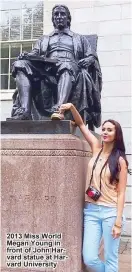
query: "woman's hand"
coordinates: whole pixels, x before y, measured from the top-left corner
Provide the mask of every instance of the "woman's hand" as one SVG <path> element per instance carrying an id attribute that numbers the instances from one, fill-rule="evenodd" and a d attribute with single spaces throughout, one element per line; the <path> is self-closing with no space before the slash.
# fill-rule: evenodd
<path id="1" fill-rule="evenodd" d="M 67 104 L 62 104 L 59 109 L 60 114 L 64 114 L 64 112 L 71 109 L 73 105 L 72 103 L 65 103 Z M 71 126 L 76 127 L 77 127 L 77 123 L 76 125 L 75 121 L 70 121 L 71 125 Z"/>
<path id="2" fill-rule="evenodd" d="M 112 235 L 114 239 L 119 238 L 121 234 L 121 228 L 117 227 L 114 225 L 112 229 Z"/>
<path id="3" fill-rule="evenodd" d="M 72 105 L 72 103 L 65 103 L 67 104 L 62 104 L 59 109 L 60 114 L 61 113 L 65 113 L 64 112 L 71 109 Z"/>
<path id="4" fill-rule="evenodd" d="M 60 114 L 64 114 L 65 111 L 70 110 L 71 112 L 76 125 L 79 127 L 83 135 L 91 147 L 91 148 L 94 154 L 96 151 L 96 153 L 100 151 L 101 146 L 100 142 L 95 136 L 85 125 L 80 114 L 73 104 L 71 103 L 65 103 L 67 104 L 62 104 L 59 109 Z"/>

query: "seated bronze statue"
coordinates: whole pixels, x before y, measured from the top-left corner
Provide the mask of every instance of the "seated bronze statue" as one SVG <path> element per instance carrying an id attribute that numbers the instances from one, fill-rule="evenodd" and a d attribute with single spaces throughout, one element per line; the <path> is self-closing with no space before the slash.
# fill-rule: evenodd
<path id="1" fill-rule="evenodd" d="M 12 71 L 12 75 L 16 80 L 16 90 L 13 96 L 13 100 L 12 119 L 27 120 L 33 119 L 34 120 L 41 120 L 45 117 L 51 117 L 51 119 L 61 119 L 60 115 L 55 115 L 61 104 L 69 102 L 73 103 L 83 118 L 89 123 L 96 127 L 100 127 L 101 117 L 101 108 L 100 101 L 101 97 L 102 79 L 101 71 L 96 51 L 92 49 L 88 39 L 84 36 L 70 31 L 71 17 L 69 9 L 63 5 L 56 5 L 52 11 L 52 20 L 54 28 L 54 31 L 48 35 L 41 36 L 30 53 L 22 53 L 13 64 Z M 73 119 L 68 111 L 65 115 L 65 119 Z"/>

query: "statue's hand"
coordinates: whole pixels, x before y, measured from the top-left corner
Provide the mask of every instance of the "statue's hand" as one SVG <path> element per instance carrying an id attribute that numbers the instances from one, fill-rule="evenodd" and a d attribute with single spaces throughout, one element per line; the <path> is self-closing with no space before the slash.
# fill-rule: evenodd
<path id="1" fill-rule="evenodd" d="M 28 56 L 28 52 L 24 52 L 20 54 L 17 59 L 20 60 L 24 59 L 25 56 Z"/>
<path id="2" fill-rule="evenodd" d="M 94 57 L 92 56 L 88 56 L 90 57 L 87 57 L 83 59 L 82 59 L 78 62 L 78 66 L 79 65 L 82 67 L 87 68 L 88 67 L 95 62 Z"/>

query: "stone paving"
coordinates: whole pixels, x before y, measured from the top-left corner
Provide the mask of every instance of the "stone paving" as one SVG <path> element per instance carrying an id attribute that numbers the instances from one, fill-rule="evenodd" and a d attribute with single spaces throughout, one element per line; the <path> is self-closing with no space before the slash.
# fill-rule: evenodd
<path id="1" fill-rule="evenodd" d="M 130 272 L 132 271 L 131 260 L 131 247 L 132 247 L 130 238 L 122 238 L 120 245 L 119 254 L 119 272 Z"/>
<path id="2" fill-rule="evenodd" d="M 121 239 L 119 253 L 119 272 L 130 272 L 132 271 L 131 262 L 131 240 L 128 236 L 128 238 L 122 237 Z M 102 242 L 100 249 L 99 255 L 102 260 L 103 260 L 103 244 Z"/>
<path id="3" fill-rule="evenodd" d="M 132 253 L 131 248 L 132 248 L 131 239 L 130 237 L 126 238 L 127 237 L 121 237 L 120 247 L 119 252 L 119 271 L 117 272 L 132 272 L 131 254 Z M 103 261 L 104 250 L 103 252 L 104 246 L 103 248 L 103 243 L 102 241 L 99 252 L 99 256 Z M 86 268 L 83 268 L 83 271 L 87 272 Z M 109 272 L 111 272 L 110 270 Z"/>

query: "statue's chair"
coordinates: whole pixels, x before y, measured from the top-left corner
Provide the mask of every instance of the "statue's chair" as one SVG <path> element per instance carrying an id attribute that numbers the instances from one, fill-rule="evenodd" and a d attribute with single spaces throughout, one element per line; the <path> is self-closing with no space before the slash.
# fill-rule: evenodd
<path id="1" fill-rule="evenodd" d="M 92 49 L 96 52 L 97 50 L 97 46 L 98 36 L 96 34 L 93 34 L 89 35 L 83 35 L 86 37 L 90 44 Z M 85 123 L 88 124 L 89 129 L 93 131 L 94 131 L 94 126 L 92 120 L 87 120 L 87 116 L 85 111 L 84 114 L 83 118 Z"/>
<path id="2" fill-rule="evenodd" d="M 96 34 L 92 34 L 90 35 L 83 35 L 86 37 L 90 44 L 93 50 L 97 51 L 97 46 L 98 36 Z"/>

